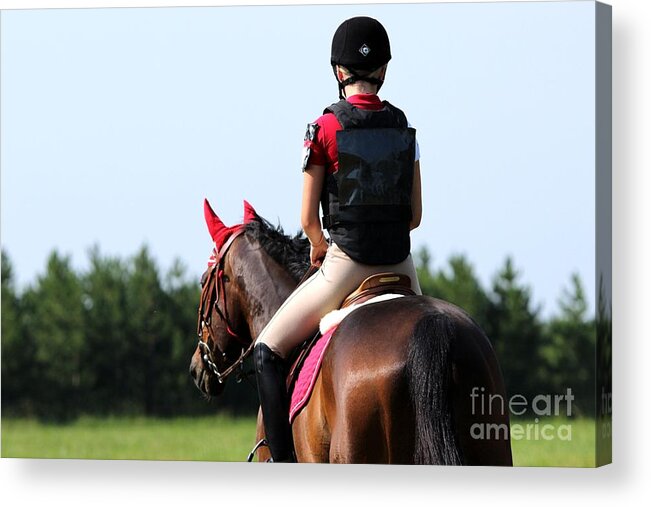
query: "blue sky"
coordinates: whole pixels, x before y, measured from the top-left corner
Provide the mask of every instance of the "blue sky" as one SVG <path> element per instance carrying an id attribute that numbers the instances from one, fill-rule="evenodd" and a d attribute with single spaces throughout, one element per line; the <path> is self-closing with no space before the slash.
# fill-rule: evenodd
<path id="1" fill-rule="evenodd" d="M 453 253 L 466 253 L 486 287 L 507 256 L 511 254 L 544 314 L 555 311 L 557 299 L 573 271 L 579 272 L 588 289 L 594 285 L 594 4 L 590 2 L 517 3 L 114 9 L 3 11 L 1 19 L 1 245 L 9 253 L 20 285 L 31 282 L 44 268 L 47 255 L 55 248 L 72 256 L 75 266 L 85 268 L 88 248 L 97 243 L 103 253 L 128 256 L 146 243 L 165 270 L 176 257 L 198 278 L 212 249 L 202 216 L 202 198 L 207 197 L 228 225 L 242 219 L 242 199 L 247 199 L 264 216 L 292 233 L 298 231 L 301 187 L 300 154 L 305 125 L 338 97 L 329 62 L 330 37 L 341 21 L 355 15 L 373 15 L 385 25 L 392 41 L 393 58 L 381 96 L 404 109 L 416 129 L 421 151 L 424 203 L 423 225 L 411 235 L 414 249 L 427 244 L 437 268 Z"/>

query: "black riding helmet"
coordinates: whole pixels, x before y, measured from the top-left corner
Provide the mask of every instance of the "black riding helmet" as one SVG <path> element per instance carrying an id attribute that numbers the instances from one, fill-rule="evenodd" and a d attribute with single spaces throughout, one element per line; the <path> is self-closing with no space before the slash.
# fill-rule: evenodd
<path id="1" fill-rule="evenodd" d="M 332 43 L 331 58 L 331 64 L 336 77 L 336 65 L 341 65 L 350 71 L 352 76 L 339 84 L 340 98 L 344 98 L 343 91 L 346 85 L 362 80 L 378 85 L 378 91 L 383 83 L 381 79 L 360 76 L 356 71 L 361 71 L 371 73 L 390 61 L 391 57 L 389 38 L 385 29 L 379 21 L 369 17 L 354 17 L 343 22 L 335 32 Z"/>

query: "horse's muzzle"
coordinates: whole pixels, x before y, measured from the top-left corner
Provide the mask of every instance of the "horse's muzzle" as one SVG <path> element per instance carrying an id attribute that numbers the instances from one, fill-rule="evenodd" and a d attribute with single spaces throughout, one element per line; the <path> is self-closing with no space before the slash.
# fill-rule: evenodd
<path id="1" fill-rule="evenodd" d="M 197 349 L 191 360 L 189 372 L 196 386 L 201 392 L 210 397 L 218 396 L 224 391 L 224 384 L 219 382 L 216 376 L 211 373 L 205 366 L 199 349 Z"/>

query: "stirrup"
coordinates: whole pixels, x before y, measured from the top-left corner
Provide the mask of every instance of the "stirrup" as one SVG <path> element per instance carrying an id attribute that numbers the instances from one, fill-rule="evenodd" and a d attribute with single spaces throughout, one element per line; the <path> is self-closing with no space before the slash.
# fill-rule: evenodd
<path id="1" fill-rule="evenodd" d="M 291 457 L 289 460 L 281 461 L 274 461 L 273 457 L 268 458 L 265 463 L 298 463 L 298 461 L 294 452 L 292 452 Z"/>
<path id="2" fill-rule="evenodd" d="M 260 447 L 264 447 L 264 446 L 268 447 L 268 443 L 266 439 L 261 439 L 255 446 L 249 454 L 247 458 L 247 462 L 252 462 L 254 458 L 255 453 Z"/>

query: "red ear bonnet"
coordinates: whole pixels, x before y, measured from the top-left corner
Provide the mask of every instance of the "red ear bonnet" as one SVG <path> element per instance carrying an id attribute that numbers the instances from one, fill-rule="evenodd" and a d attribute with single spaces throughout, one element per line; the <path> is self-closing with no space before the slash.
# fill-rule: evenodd
<path id="1" fill-rule="evenodd" d="M 215 247 L 219 250 L 231 235 L 234 232 L 242 227 L 241 223 L 232 227 L 227 227 L 215 213 L 211 207 L 207 199 L 204 199 L 204 215 L 209 232 L 215 244 Z"/>
<path id="2" fill-rule="evenodd" d="M 246 224 L 258 219 L 259 218 L 256 211 L 255 210 L 245 199 L 244 202 L 244 218 L 243 223 Z"/>

